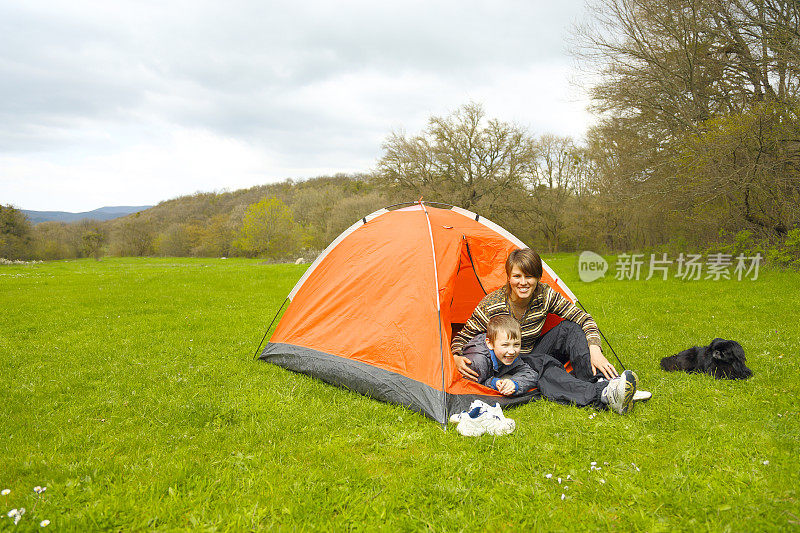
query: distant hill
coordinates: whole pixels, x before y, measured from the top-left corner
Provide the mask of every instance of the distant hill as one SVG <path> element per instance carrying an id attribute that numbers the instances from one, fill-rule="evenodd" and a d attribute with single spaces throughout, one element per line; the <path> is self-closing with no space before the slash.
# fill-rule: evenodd
<path id="1" fill-rule="evenodd" d="M 50 221 L 65 222 L 72 222 L 84 219 L 92 219 L 100 221 L 110 220 L 148 209 L 153 206 L 111 206 L 109 207 L 103 207 L 92 211 L 76 213 L 59 211 L 43 211 L 21 210 L 33 224 Z"/>

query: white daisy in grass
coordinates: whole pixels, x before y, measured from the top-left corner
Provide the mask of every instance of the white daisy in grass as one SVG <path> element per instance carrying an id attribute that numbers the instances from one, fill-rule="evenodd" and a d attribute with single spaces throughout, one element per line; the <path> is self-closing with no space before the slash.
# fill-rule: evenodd
<path id="1" fill-rule="evenodd" d="M 40 494 L 46 491 L 47 487 L 36 486 L 33 490 L 38 494 Z"/>
<path id="2" fill-rule="evenodd" d="M 9 511 L 7 515 L 8 517 L 13 519 L 14 520 L 14 524 L 17 525 L 20 520 L 22 516 L 25 512 L 25 508 L 20 508 L 18 509 L 13 509 Z"/>
<path id="3" fill-rule="evenodd" d="M 39 527 L 47 527 L 50 523 L 50 521 L 48 520 L 42 520 L 39 525 L 41 526 Z"/>
<path id="4" fill-rule="evenodd" d="M 0 495 L 4 495 L 3 496 L 10 494 L 11 490 L 9 489 L 2 489 L 4 490 L 0 491 Z"/>

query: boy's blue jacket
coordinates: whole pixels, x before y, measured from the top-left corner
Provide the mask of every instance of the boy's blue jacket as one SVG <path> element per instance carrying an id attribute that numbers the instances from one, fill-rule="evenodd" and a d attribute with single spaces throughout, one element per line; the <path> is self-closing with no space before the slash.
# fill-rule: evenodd
<path id="1" fill-rule="evenodd" d="M 481 384 L 496 390 L 496 380 L 501 379 L 510 379 L 516 383 L 516 389 L 514 395 L 522 394 L 536 386 L 538 379 L 538 374 L 518 356 L 510 365 L 505 365 L 499 362 L 485 343 L 486 334 L 479 334 L 468 342 L 462 350 L 462 355 L 466 357 L 472 362 L 471 368 L 478 373 L 477 381 Z"/>

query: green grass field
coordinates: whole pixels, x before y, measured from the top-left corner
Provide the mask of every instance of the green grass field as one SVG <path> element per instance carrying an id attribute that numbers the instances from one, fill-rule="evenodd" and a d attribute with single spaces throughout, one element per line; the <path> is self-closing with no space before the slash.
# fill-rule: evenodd
<path id="1" fill-rule="evenodd" d="M 268 265 L 244 259 L 102 259 L 0 267 L 0 488 L 12 491 L 0 497 L 0 530 L 14 528 L 8 510 L 25 507 L 18 530 L 37 530 L 45 518 L 56 531 L 115 530 L 368 530 L 501 531 L 544 530 L 751 531 L 800 529 L 800 458 L 798 305 L 800 274 L 764 270 L 756 281 L 622 281 L 607 279 L 588 284 L 578 281 L 575 255 L 545 258 L 584 302 L 629 368 L 655 396 L 626 417 L 539 401 L 506 412 L 517 421 L 516 433 L 503 437 L 466 438 L 402 407 L 387 405 L 252 359 L 265 327 L 306 266 Z M 756 375 L 747 382 L 716 381 L 706 376 L 663 373 L 658 359 L 696 344 L 706 344 L 715 336 L 740 340 Z M 48 488 L 38 497 L 33 486 Z"/>

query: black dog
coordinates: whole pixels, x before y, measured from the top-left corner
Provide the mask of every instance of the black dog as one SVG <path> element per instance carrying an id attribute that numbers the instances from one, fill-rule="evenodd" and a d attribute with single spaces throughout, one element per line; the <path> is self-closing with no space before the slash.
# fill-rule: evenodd
<path id="1" fill-rule="evenodd" d="M 752 372 L 745 364 L 745 355 L 743 349 L 739 343 L 735 341 L 715 338 L 709 346 L 701 347 L 696 346 L 671 357 L 666 357 L 661 360 L 661 368 L 666 371 L 684 371 L 692 373 L 706 373 L 717 379 L 746 379 L 752 376 Z"/>

